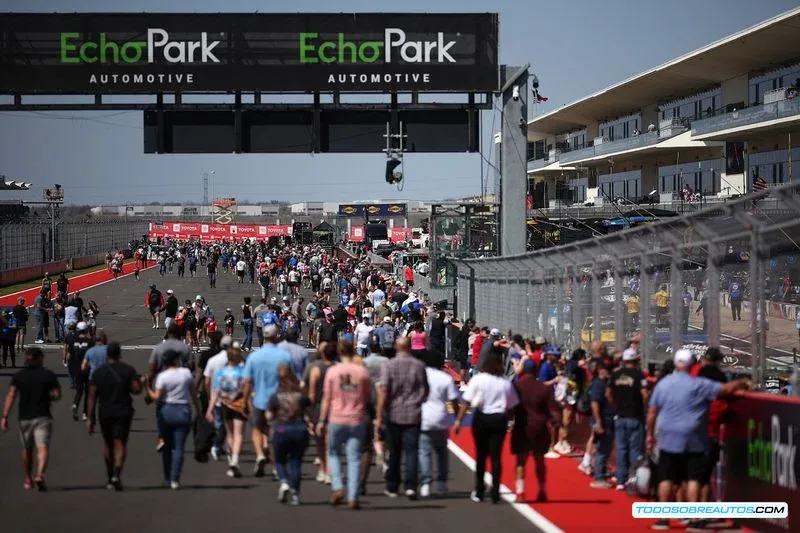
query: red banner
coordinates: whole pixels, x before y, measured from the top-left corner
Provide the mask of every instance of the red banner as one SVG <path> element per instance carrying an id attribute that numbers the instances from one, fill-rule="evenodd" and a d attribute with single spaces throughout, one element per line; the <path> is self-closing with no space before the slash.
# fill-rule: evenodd
<path id="1" fill-rule="evenodd" d="M 178 239 L 199 238 L 206 241 L 226 240 L 248 238 L 264 239 L 274 236 L 286 236 L 291 235 L 292 229 L 291 225 L 269 225 L 235 224 L 230 225 L 189 222 L 190 223 L 165 223 L 160 225 L 151 223 L 149 234 L 151 238 L 164 237 L 170 237 Z"/>
<path id="2" fill-rule="evenodd" d="M 363 242 L 365 238 L 364 230 L 364 226 L 351 226 L 349 237 L 350 242 Z"/>
<path id="3" fill-rule="evenodd" d="M 390 241 L 394 243 L 399 242 L 405 242 L 412 239 L 412 229 L 405 227 L 394 227 L 389 229 L 389 235 Z"/>

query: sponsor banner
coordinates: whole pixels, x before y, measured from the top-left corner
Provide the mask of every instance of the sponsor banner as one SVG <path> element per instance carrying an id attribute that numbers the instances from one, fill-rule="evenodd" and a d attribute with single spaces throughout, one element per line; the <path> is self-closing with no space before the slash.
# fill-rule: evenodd
<path id="1" fill-rule="evenodd" d="M 412 228 L 400 227 L 395 227 L 388 230 L 390 241 L 394 243 L 399 242 L 405 242 L 411 240 L 412 236 Z"/>
<path id="2" fill-rule="evenodd" d="M 720 488 L 722 501 L 746 501 L 756 497 L 761 500 L 787 503 L 790 509 L 800 509 L 800 492 L 796 481 L 800 475 L 800 459 L 797 454 L 797 447 L 800 442 L 800 398 L 765 394 L 747 393 L 733 399 L 730 403 L 728 416 L 726 416 L 724 454 L 719 468 L 724 469 L 725 484 Z M 761 531 L 800 531 L 800 517 L 795 514 L 788 517 L 749 521 L 752 528 Z"/>
<path id="3" fill-rule="evenodd" d="M 343 217 L 355 217 L 362 218 L 366 216 L 373 218 L 406 217 L 408 211 L 407 204 L 401 203 L 384 203 L 380 204 L 339 204 L 338 216 Z"/>
<path id="4" fill-rule="evenodd" d="M 364 230 L 364 226 L 351 226 L 349 237 L 349 240 L 353 242 L 363 242 L 365 238 Z"/>
<path id="5" fill-rule="evenodd" d="M 234 225 L 187 223 L 171 223 L 159 226 L 155 224 L 150 224 L 150 238 L 171 237 L 177 239 L 199 238 L 203 240 L 219 240 L 235 238 L 268 238 L 274 236 L 287 236 L 292 234 L 290 225 L 264 225 L 238 224 Z"/>
<path id="6" fill-rule="evenodd" d="M 341 217 L 364 217 L 364 204 L 339 204 L 338 215 Z"/>
<path id="7" fill-rule="evenodd" d="M 342 92 L 430 91 L 485 92 L 498 90 L 498 15 L 491 13 L 469 14 L 400 14 L 396 13 L 318 14 L 191 14 L 92 13 L 88 14 L 0 14 L 0 33 L 4 38 L 0 53 L 0 93 L 90 94 L 117 93 L 265 91 Z"/>

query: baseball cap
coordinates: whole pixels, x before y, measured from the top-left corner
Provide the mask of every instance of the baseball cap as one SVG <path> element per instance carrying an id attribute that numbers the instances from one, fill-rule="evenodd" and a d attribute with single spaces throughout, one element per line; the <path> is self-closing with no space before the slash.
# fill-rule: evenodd
<path id="1" fill-rule="evenodd" d="M 391 323 L 391 318 L 387 316 L 388 317 L 384 317 L 383 322 L 386 323 Z"/>
<path id="2" fill-rule="evenodd" d="M 631 361 L 638 360 L 640 357 L 637 351 L 633 348 L 628 348 L 623 351 L 622 358 L 623 361 Z"/>
<path id="3" fill-rule="evenodd" d="M 198 294 L 195 299 L 197 301 L 202 300 L 203 298 L 202 296 Z"/>
<path id="4" fill-rule="evenodd" d="M 535 373 L 536 367 L 536 362 L 531 359 L 526 359 L 523 363 L 522 368 L 522 372 L 525 374 L 531 374 Z"/>
<path id="5" fill-rule="evenodd" d="M 171 289 L 168 289 L 167 292 L 167 294 L 172 294 L 175 292 Z"/>
<path id="6" fill-rule="evenodd" d="M 537 336 L 534 341 L 536 345 L 542 345 L 546 343 L 546 339 L 542 336 Z"/>
<path id="7" fill-rule="evenodd" d="M 498 337 L 501 336 L 501 333 L 499 329 L 497 328 L 492 328 L 490 331 L 490 335 L 494 337 Z"/>
<path id="8" fill-rule="evenodd" d="M 156 284 L 154 283 L 150 285 L 151 290 L 152 289 L 156 289 Z"/>
<path id="9" fill-rule="evenodd" d="M 676 366 L 680 366 L 685 367 L 689 365 L 693 362 L 694 357 L 691 351 L 686 349 L 680 349 L 675 352 L 674 357 L 674 362 Z"/>
<path id="10" fill-rule="evenodd" d="M 229 335 L 224 335 L 226 336 L 223 336 L 220 342 L 220 347 L 222 348 L 226 348 L 230 347 L 233 342 L 233 338 Z"/>
<path id="11" fill-rule="evenodd" d="M 86 331 L 88 328 L 88 326 L 86 322 L 85 322 L 82 321 L 77 323 L 76 328 L 79 331 Z"/>
<path id="12" fill-rule="evenodd" d="M 229 347 L 237 350 L 239 350 L 241 349 L 241 345 L 239 341 L 233 341 Z"/>

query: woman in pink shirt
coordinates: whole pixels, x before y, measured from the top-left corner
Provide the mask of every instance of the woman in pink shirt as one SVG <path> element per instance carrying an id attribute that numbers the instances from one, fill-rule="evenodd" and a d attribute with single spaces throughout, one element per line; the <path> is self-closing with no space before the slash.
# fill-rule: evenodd
<path id="1" fill-rule="evenodd" d="M 424 360 L 427 350 L 427 336 L 425 332 L 423 323 L 420 321 L 415 323 L 412 331 L 409 336 L 411 340 L 411 352 L 416 358 Z"/>
<path id="2" fill-rule="evenodd" d="M 339 452 L 344 445 L 347 458 L 347 498 L 350 509 L 360 509 L 358 499 L 360 475 L 360 461 L 367 430 L 367 407 L 371 396 L 372 386 L 367 369 L 362 365 L 353 362 L 355 348 L 351 342 L 341 341 L 339 347 L 340 363 L 330 367 L 325 374 L 320 419 L 317 429 L 318 434 L 328 428 L 328 465 L 331 478 L 332 495 L 331 504 L 335 506 L 341 504 L 345 497 L 340 456 Z"/>

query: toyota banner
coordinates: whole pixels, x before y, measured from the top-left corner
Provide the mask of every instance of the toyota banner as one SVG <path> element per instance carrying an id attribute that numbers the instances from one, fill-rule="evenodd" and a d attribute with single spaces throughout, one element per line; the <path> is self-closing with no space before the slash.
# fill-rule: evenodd
<path id="1" fill-rule="evenodd" d="M 394 90 L 429 92 L 486 92 L 498 89 L 498 14 L 473 14 L 150 14 L 95 13 L 89 14 L 0 14 L 0 94 L 77 94 L 179 92 L 384 92 Z"/>

